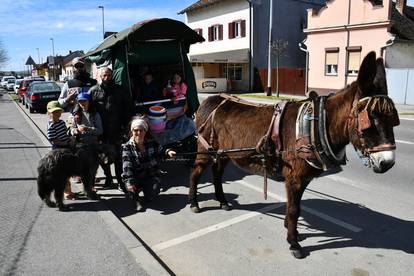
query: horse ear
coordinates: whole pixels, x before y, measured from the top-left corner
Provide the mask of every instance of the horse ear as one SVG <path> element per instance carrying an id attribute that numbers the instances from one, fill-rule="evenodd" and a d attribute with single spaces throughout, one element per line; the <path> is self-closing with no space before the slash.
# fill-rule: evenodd
<path id="1" fill-rule="evenodd" d="M 386 74 L 385 69 L 384 62 L 382 58 L 378 58 L 376 61 L 376 75 L 374 81 L 374 85 L 376 89 L 377 94 L 383 94 L 387 95 L 388 94 L 387 89 Z"/>
<path id="2" fill-rule="evenodd" d="M 377 71 L 376 59 L 376 55 L 374 51 L 370 51 L 364 59 L 360 67 L 358 75 L 357 82 L 359 86 L 363 93 L 364 94 L 369 93 L 369 92 L 372 88 L 373 84 Z"/>

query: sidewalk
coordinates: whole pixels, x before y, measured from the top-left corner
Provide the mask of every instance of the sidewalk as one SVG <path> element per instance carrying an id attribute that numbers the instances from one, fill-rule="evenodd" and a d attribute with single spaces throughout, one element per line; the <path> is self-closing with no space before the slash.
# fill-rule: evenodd
<path id="1" fill-rule="evenodd" d="M 40 200 L 37 194 L 36 180 L 37 174 L 36 168 L 39 160 L 48 149 L 8 95 L 0 90 L 0 225 L 0 275 L 169 275 L 166 271 L 127 228 L 109 210 L 103 201 L 82 200 L 66 202 L 73 210 L 66 212 L 60 212 L 55 209 L 46 207 Z"/>

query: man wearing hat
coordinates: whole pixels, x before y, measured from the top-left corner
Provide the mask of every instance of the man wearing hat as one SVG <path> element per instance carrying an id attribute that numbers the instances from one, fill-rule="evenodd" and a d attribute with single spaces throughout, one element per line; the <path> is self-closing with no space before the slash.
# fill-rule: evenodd
<path id="1" fill-rule="evenodd" d="M 93 86 L 97 83 L 96 80 L 92 79 L 86 71 L 84 62 L 78 57 L 77 57 L 72 60 L 74 78 L 66 82 L 63 86 L 58 100 L 62 107 L 71 113 L 73 109 L 76 102 L 76 98 L 78 94 L 88 92 L 89 88 Z"/>

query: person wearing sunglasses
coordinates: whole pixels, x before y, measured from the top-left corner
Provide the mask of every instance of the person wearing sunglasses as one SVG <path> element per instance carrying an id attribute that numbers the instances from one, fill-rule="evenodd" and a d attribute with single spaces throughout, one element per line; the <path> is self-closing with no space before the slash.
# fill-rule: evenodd
<path id="1" fill-rule="evenodd" d="M 58 100 L 60 104 L 65 110 L 69 112 L 73 112 L 73 109 L 76 103 L 76 98 L 79 94 L 88 92 L 89 89 L 97 83 L 96 80 L 92 79 L 86 71 L 84 62 L 78 57 L 72 60 L 73 72 L 73 79 L 68 80 L 63 86 Z"/>

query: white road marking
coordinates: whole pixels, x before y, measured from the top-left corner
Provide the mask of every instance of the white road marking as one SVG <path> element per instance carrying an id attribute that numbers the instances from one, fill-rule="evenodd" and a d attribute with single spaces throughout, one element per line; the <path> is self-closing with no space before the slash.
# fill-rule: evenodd
<path id="1" fill-rule="evenodd" d="M 402 117 L 398 118 L 401 120 L 405 120 L 414 121 L 414 118 L 400 118 Z"/>
<path id="2" fill-rule="evenodd" d="M 414 145 L 414 142 L 407 141 L 401 140 L 394 140 L 398 143 L 407 144 Z"/>
<path id="3" fill-rule="evenodd" d="M 361 231 L 362 229 L 350 224 L 330 216 L 308 207 L 303 204 L 301 204 L 301 208 L 305 211 L 320 218 L 325 220 L 342 227 L 346 229 L 356 233 Z M 235 181 L 237 182 L 244 186 L 257 191 L 262 192 L 262 189 L 247 182 L 243 180 L 238 180 L 240 181 Z M 280 201 L 287 201 L 282 197 L 276 194 L 269 192 L 268 191 L 268 196 L 276 199 Z"/>
<path id="4" fill-rule="evenodd" d="M 340 182 L 347 185 L 351 186 L 355 188 L 362 189 L 360 184 L 357 182 L 347 178 L 335 175 L 330 175 L 326 176 L 323 177 L 325 177 L 333 180 L 337 182 Z"/>
<path id="5" fill-rule="evenodd" d="M 187 234 L 173 239 L 168 241 L 162 242 L 151 247 L 156 253 L 160 251 L 168 248 L 185 242 L 205 235 L 244 221 L 259 215 L 273 210 L 281 207 L 284 205 L 281 203 L 277 203 L 274 205 L 268 206 L 255 211 L 250 212 L 228 220 L 196 231 Z"/>

